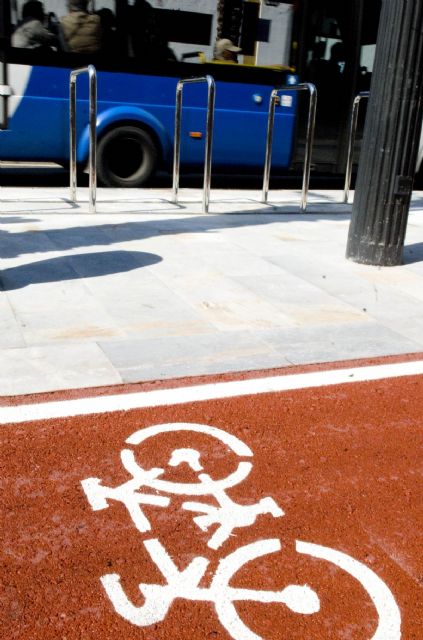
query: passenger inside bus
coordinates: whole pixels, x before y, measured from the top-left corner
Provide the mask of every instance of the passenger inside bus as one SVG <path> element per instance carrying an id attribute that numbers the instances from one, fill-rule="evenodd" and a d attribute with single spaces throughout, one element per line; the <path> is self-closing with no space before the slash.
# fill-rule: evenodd
<path id="1" fill-rule="evenodd" d="M 70 51 L 78 53 L 94 53 L 99 51 L 101 47 L 102 36 L 100 16 L 88 13 L 87 8 L 88 4 L 88 0 L 69 0 L 68 9 L 69 7 L 69 13 L 61 18 L 60 22 L 62 27 L 65 40 Z"/>
<path id="2" fill-rule="evenodd" d="M 319 40 L 313 44 L 312 53 L 312 57 L 308 65 L 307 70 L 308 77 L 313 80 L 313 83 L 318 87 L 325 82 L 327 75 L 328 60 L 325 59 L 326 47 L 326 40 Z"/>
<path id="3" fill-rule="evenodd" d="M 58 44 L 57 35 L 44 26 L 45 16 L 43 5 L 39 0 L 29 0 L 23 5 L 22 12 L 22 19 L 12 35 L 12 47 L 23 48 L 52 50 L 52 47 L 57 47 Z"/>
<path id="4" fill-rule="evenodd" d="M 224 38 L 217 41 L 215 47 L 213 61 L 220 61 L 228 63 L 238 63 L 238 54 L 243 50 L 235 45 L 230 39 Z"/>
<path id="5" fill-rule="evenodd" d="M 101 43 L 101 48 L 102 52 L 107 53 L 111 55 L 115 55 L 118 44 L 118 40 L 116 28 L 116 19 L 115 15 L 111 9 L 104 7 L 94 13 L 99 16 L 101 25 L 101 32 L 102 36 Z"/>

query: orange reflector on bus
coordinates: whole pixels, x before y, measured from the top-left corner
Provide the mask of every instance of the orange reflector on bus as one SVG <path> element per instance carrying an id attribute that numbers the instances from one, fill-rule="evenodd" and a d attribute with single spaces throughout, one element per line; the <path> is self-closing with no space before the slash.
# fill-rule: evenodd
<path id="1" fill-rule="evenodd" d="M 197 132 L 193 131 L 188 133 L 191 138 L 195 138 L 199 139 L 203 137 L 203 136 L 202 132 Z"/>

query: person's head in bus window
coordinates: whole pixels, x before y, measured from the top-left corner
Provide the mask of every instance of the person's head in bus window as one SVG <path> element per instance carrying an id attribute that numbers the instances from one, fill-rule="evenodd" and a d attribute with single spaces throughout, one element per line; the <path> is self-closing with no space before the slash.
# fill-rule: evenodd
<path id="1" fill-rule="evenodd" d="M 45 15 L 43 5 L 39 0 L 29 0 L 23 5 L 22 12 L 22 19 L 25 21 L 32 18 L 37 20 L 43 23 Z"/>
<path id="2" fill-rule="evenodd" d="M 217 41 L 215 46 L 214 55 L 214 59 L 223 61 L 228 62 L 238 62 L 237 56 L 242 50 L 242 49 L 234 45 L 234 43 L 229 39 L 224 38 Z"/>
<path id="3" fill-rule="evenodd" d="M 81 12 L 88 13 L 88 0 L 68 0 L 68 10 L 71 12 Z"/>
<path id="4" fill-rule="evenodd" d="M 116 23 L 116 19 L 114 13 L 108 8 L 104 7 L 94 13 L 99 16 L 100 20 L 102 35 L 102 49 L 106 52 L 114 55 L 117 44 Z"/>

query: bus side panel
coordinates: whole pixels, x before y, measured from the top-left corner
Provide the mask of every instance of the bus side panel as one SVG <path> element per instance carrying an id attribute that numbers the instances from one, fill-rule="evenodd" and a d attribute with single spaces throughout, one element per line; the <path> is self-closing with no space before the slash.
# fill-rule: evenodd
<path id="1" fill-rule="evenodd" d="M 26 83 L 14 79 L 15 72 L 10 76 L 15 95 L 13 99 L 15 108 L 10 121 L 10 130 L 0 135 L 0 153 L 2 158 L 19 160 L 53 160 L 65 163 L 69 158 L 69 69 L 49 67 L 28 67 L 12 65 L 27 76 Z M 118 73 L 98 72 L 98 119 L 100 137 L 104 127 L 118 126 L 120 122 L 130 120 L 155 131 L 157 137 L 161 142 L 164 162 L 168 169 L 171 165 L 174 130 L 175 106 L 177 78 Z M 264 160 L 269 98 L 272 87 L 259 85 L 224 82 L 217 82 L 213 152 L 213 166 L 218 167 L 263 168 Z M 207 92 L 207 84 L 185 85 L 183 92 L 181 147 L 181 164 L 202 168 L 204 160 Z M 292 153 L 296 109 L 295 95 L 287 93 L 285 104 L 276 108 L 272 168 L 285 168 L 289 166 Z M 89 111 L 88 104 L 88 77 L 80 76 L 77 82 L 77 129 L 78 141 L 83 137 L 86 143 Z M 77 150 L 79 161 L 84 162 L 88 152 L 87 143 Z M 192 133 L 201 133 L 202 138 L 192 137 Z"/>
<path id="2" fill-rule="evenodd" d="M 216 82 L 216 93 L 212 162 L 214 167 L 242 168 L 262 170 L 264 166 L 270 94 L 273 88 L 265 85 L 247 85 L 225 82 Z M 206 123 L 207 86 L 203 85 L 185 85 L 183 95 L 181 138 L 181 163 L 190 166 L 200 165 L 204 162 Z M 276 107 L 274 130 L 274 140 L 272 158 L 272 167 L 281 169 L 289 167 L 292 157 L 295 126 L 296 94 L 287 92 L 281 106 Z M 202 138 L 190 138 L 191 132 L 201 132 Z"/>
<path id="3" fill-rule="evenodd" d="M 13 94 L 11 101 L 11 114 L 7 136 L 0 136 L 0 153 L 2 158 L 16 160 L 67 160 L 69 156 L 69 72 L 65 69 L 46 67 L 33 67 L 26 65 L 11 65 L 10 72 L 10 78 Z"/>

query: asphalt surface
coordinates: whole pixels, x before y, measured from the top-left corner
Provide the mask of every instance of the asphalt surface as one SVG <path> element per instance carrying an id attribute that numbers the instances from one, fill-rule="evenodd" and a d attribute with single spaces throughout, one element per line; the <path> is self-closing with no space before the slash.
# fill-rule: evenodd
<path id="1" fill-rule="evenodd" d="M 271 640 L 420 640 L 423 620 L 421 478 L 423 361 L 415 358 L 337 364 L 335 369 L 307 367 L 270 376 L 267 371 L 222 382 L 215 378 L 193 386 L 188 380 L 156 390 L 99 393 L 69 400 L 66 393 L 28 399 L 24 405 L 0 407 L 0 445 L 3 473 L 1 503 L 4 520 L 0 558 L 3 582 L 0 594 L 0 636 L 12 640 L 170 639 Z"/>

